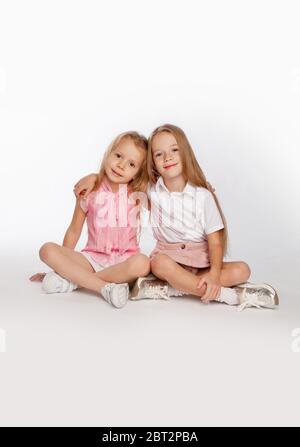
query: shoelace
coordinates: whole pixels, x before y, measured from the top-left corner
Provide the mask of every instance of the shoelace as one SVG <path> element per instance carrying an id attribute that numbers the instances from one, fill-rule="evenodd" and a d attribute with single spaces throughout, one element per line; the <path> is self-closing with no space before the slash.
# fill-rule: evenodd
<path id="1" fill-rule="evenodd" d="M 169 296 L 168 295 L 168 291 L 167 286 L 163 286 L 151 285 L 149 283 L 148 287 L 147 294 L 149 297 L 149 298 L 156 299 L 161 299 L 170 300 Z"/>
<path id="2" fill-rule="evenodd" d="M 181 297 L 185 295 L 188 295 L 188 293 L 184 292 L 181 291 L 173 288 L 174 287 L 169 286 L 168 289 L 169 298 L 170 297 Z"/>
<path id="3" fill-rule="evenodd" d="M 262 291 L 251 293 L 248 292 L 246 288 L 242 291 L 241 299 L 242 297 L 243 302 L 239 305 L 237 310 L 240 311 L 244 310 L 245 308 L 252 307 L 260 308 L 264 306 L 266 302 L 262 299 L 264 294 Z"/>

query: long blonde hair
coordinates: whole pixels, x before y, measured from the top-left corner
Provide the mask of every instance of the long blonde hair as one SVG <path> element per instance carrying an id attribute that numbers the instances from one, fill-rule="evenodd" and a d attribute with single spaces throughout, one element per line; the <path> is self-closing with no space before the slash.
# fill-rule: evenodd
<path id="1" fill-rule="evenodd" d="M 128 190 L 128 194 L 135 192 L 141 192 L 145 193 L 147 186 L 148 182 L 147 165 L 147 160 L 148 142 L 147 138 L 143 135 L 135 131 L 128 131 L 120 134 L 114 139 L 108 147 L 103 157 L 98 175 L 97 181 L 93 189 L 94 192 L 99 188 L 104 178 L 105 174 L 105 167 L 106 161 L 111 152 L 116 149 L 121 142 L 125 139 L 130 139 L 134 143 L 136 147 L 143 149 L 145 152 L 145 156 L 141 166 L 138 172 L 135 177 L 127 184 Z M 138 244 L 140 240 L 141 230 L 141 203 L 139 197 L 136 201 L 137 206 L 139 206 L 137 216 L 138 229 L 137 236 Z"/>
<path id="2" fill-rule="evenodd" d="M 145 151 L 145 155 L 147 155 L 147 149 L 148 145 L 147 142 L 147 138 L 143 135 L 135 131 L 128 131 L 120 134 L 114 139 L 108 147 L 104 154 L 101 164 L 99 172 L 97 181 L 93 190 L 94 191 L 98 189 L 105 175 L 105 165 L 108 157 L 114 149 L 115 150 L 124 139 L 130 139 L 134 143 L 136 147 L 143 149 Z M 147 165 L 147 156 L 145 157 L 139 171 L 136 175 L 128 184 L 129 189 L 131 192 L 140 191 L 145 192 L 147 187 L 148 182 Z"/>
<path id="3" fill-rule="evenodd" d="M 147 163 L 148 175 L 150 183 L 155 184 L 160 175 L 155 168 L 155 164 L 153 159 L 152 146 L 153 139 L 157 134 L 165 132 L 172 134 L 176 140 L 178 145 L 181 157 L 183 169 L 183 175 L 186 181 L 188 181 L 195 186 L 201 187 L 205 188 L 211 192 L 213 196 L 222 219 L 224 227 L 222 233 L 223 251 L 225 256 L 228 246 L 228 233 L 226 220 L 217 197 L 210 187 L 202 170 L 198 163 L 193 150 L 183 130 L 176 126 L 171 124 L 164 124 L 164 125 L 157 127 L 151 134 L 148 140 L 148 146 Z"/>

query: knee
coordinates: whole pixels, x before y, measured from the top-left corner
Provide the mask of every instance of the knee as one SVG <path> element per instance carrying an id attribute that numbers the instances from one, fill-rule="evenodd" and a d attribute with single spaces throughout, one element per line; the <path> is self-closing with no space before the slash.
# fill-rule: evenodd
<path id="1" fill-rule="evenodd" d="M 48 243 L 43 244 L 40 249 L 39 252 L 40 259 L 43 261 L 48 261 L 51 256 L 56 249 L 58 245 L 54 243 L 50 242 L 46 242 Z"/>
<path id="2" fill-rule="evenodd" d="M 146 255 L 142 254 L 137 254 L 128 259 L 129 265 L 128 267 L 134 276 L 138 276 L 141 277 L 149 275 L 150 271 L 150 260 Z"/>
<path id="3" fill-rule="evenodd" d="M 158 254 L 152 259 L 151 264 L 151 270 L 156 276 L 161 277 L 163 276 L 165 279 L 174 269 L 174 261 L 168 256 L 164 254 Z"/>
<path id="4" fill-rule="evenodd" d="M 236 268 L 237 269 L 236 273 L 238 278 L 238 281 L 241 283 L 246 282 L 249 278 L 251 274 L 251 271 L 249 265 L 245 262 L 239 262 Z"/>

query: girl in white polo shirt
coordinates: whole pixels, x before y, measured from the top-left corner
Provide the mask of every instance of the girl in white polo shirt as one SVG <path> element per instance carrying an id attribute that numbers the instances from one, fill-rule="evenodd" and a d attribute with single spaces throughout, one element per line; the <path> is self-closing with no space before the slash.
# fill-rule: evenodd
<path id="1" fill-rule="evenodd" d="M 227 231 L 225 219 L 218 201 L 197 161 L 190 144 L 184 132 L 174 125 L 166 124 L 155 129 L 149 139 L 147 161 L 149 180 L 147 192 L 151 209 L 151 224 L 156 242 L 156 246 L 150 255 L 152 276 L 139 278 L 131 294 L 131 299 L 150 298 L 167 298 L 171 296 L 182 296 L 189 293 L 200 298 L 202 302 L 207 303 L 214 300 L 232 305 L 240 305 L 239 309 L 252 306 L 274 308 L 279 302 L 278 296 L 274 288 L 267 284 L 251 284 L 246 282 L 250 275 L 250 267 L 244 262 L 223 262 L 227 245 Z M 83 191 L 92 189 L 95 181 L 92 174 L 80 181 L 74 189 L 77 195 Z"/>
<path id="2" fill-rule="evenodd" d="M 241 304 L 240 309 L 251 306 L 272 308 L 279 303 L 278 296 L 274 288 L 266 284 L 257 285 L 246 283 L 250 275 L 250 267 L 244 262 L 223 262 L 227 246 L 227 231 L 225 219 L 216 196 L 209 187 L 204 174 L 197 161 L 190 144 L 184 132 L 174 125 L 166 124 L 155 129 L 149 138 L 147 162 L 149 179 L 148 194 L 151 204 L 151 222 L 154 236 L 157 241 L 156 246 L 150 256 L 152 273 L 157 277 L 168 282 L 172 287 L 168 289 L 169 295 L 180 294 L 175 291 L 180 291 L 200 297 L 203 302 L 214 300 L 234 305 Z M 137 293 L 137 297 L 143 295 L 142 290 Z"/>

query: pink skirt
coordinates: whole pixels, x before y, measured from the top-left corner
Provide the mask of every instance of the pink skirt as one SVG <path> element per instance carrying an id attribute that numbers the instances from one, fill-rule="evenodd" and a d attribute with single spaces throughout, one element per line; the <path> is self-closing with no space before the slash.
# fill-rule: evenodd
<path id="1" fill-rule="evenodd" d="M 197 242 L 171 243 L 167 243 L 158 241 L 154 249 L 150 255 L 151 261 L 157 253 L 166 254 L 175 261 L 181 264 L 192 267 L 197 268 L 202 268 L 210 266 L 208 251 L 208 245 L 207 241 Z"/>

